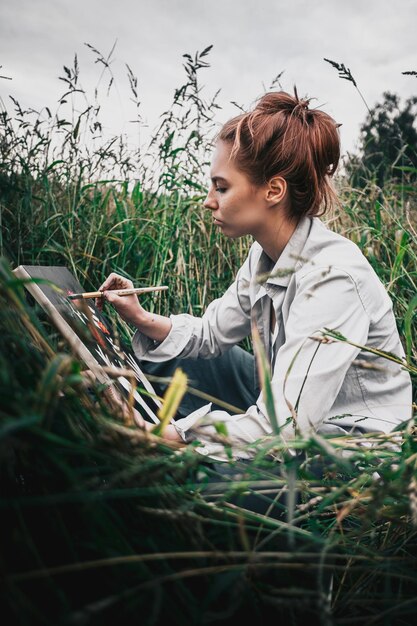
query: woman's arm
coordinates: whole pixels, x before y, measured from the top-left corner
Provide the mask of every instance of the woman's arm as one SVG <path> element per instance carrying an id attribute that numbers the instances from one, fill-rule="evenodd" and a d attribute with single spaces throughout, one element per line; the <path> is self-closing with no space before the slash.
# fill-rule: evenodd
<path id="1" fill-rule="evenodd" d="M 169 319 L 171 327 L 165 339 L 156 344 L 148 340 L 149 334 L 143 333 L 139 330 L 132 339 L 132 346 L 137 358 L 157 362 L 161 362 L 175 357 L 186 358 L 212 358 L 218 356 L 250 334 L 251 322 L 251 307 L 249 291 L 253 273 L 251 266 L 256 266 L 260 249 L 257 245 L 252 247 L 245 261 L 238 271 L 235 280 L 221 297 L 212 301 L 200 318 L 187 314 L 171 315 Z"/>

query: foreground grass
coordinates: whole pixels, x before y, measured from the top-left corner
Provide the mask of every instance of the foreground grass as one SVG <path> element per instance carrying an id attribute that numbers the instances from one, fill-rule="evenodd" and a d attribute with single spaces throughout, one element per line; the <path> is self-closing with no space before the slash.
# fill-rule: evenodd
<path id="1" fill-rule="evenodd" d="M 179 448 L 124 424 L 123 417 L 109 412 L 95 386 L 86 387 L 78 362 L 68 354 L 58 352 L 33 311 L 25 304 L 22 292 L 4 261 L 1 270 L 1 419 L 2 611 L 11 623 L 34 624 L 67 623 L 113 623 L 116 618 L 134 624 L 139 610 L 144 624 L 161 624 L 168 619 L 175 624 L 232 623 L 244 616 L 309 620 L 313 623 L 381 623 L 385 614 L 407 622 L 415 610 L 417 581 L 415 576 L 417 483 L 415 476 L 416 437 L 410 426 L 388 436 L 297 439 L 295 445 L 303 456 L 301 464 L 287 458 L 283 475 L 278 475 L 264 445 L 260 447 L 257 462 L 241 469 L 241 479 L 231 484 L 211 471 L 193 447 Z M 266 514 L 253 513 L 239 498 L 250 491 L 266 501 Z M 287 492 L 290 505 L 288 516 L 277 520 L 275 499 L 280 490 Z M 269 450 L 284 454 L 279 435 L 268 440 Z M 325 462 L 325 476 L 317 475 L 316 465 Z M 329 575 L 333 575 L 333 595 L 328 597 Z M 348 459 L 340 450 L 351 451 Z"/>

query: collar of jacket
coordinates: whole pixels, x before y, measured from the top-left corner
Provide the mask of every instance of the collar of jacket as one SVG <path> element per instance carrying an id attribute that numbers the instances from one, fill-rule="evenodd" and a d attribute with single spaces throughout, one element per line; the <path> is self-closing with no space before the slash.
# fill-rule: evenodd
<path id="1" fill-rule="evenodd" d="M 291 278 L 295 271 L 301 267 L 308 259 L 303 258 L 302 254 L 307 240 L 310 233 L 314 218 L 308 217 L 304 217 L 300 221 L 276 263 L 274 264 L 264 251 L 261 253 L 256 270 L 257 282 L 264 284 L 287 287 Z"/>

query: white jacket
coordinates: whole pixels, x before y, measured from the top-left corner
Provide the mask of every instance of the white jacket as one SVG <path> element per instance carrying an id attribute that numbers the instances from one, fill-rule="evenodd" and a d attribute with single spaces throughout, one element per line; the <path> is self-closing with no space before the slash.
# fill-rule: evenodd
<path id="1" fill-rule="evenodd" d="M 251 334 L 251 319 L 255 322 L 271 364 L 275 410 L 284 438 L 291 439 L 294 435 L 294 426 L 287 400 L 296 410 L 296 419 L 299 432 L 306 435 L 312 429 L 323 433 L 350 430 L 355 427 L 367 431 L 387 432 L 412 416 L 412 392 L 410 376 L 401 366 L 340 341 L 322 344 L 310 338 L 324 328 L 336 330 L 352 342 L 404 357 L 389 296 L 370 264 L 353 242 L 327 228 L 319 218 L 302 218 L 275 266 L 257 242 L 253 244 L 233 283 L 222 297 L 211 302 L 201 319 L 185 314 L 171 316 L 172 328 L 166 339 L 158 345 L 136 331 L 133 341 L 133 348 L 138 358 L 153 361 L 163 361 L 175 357 L 210 358 L 218 355 Z M 198 440 L 205 442 L 205 454 L 214 454 L 219 445 L 210 444 L 213 420 L 225 422 L 229 436 L 235 444 L 234 456 L 246 456 L 246 445 L 272 433 L 272 428 L 261 393 L 256 403 L 241 415 L 231 415 L 224 411 L 210 411 L 210 406 L 176 422 L 176 427 L 185 441 L 193 439 L 198 426 Z M 273 347 L 270 338 L 271 304 L 275 310 L 277 330 Z M 271 273 L 266 282 L 259 282 L 259 276 Z"/>

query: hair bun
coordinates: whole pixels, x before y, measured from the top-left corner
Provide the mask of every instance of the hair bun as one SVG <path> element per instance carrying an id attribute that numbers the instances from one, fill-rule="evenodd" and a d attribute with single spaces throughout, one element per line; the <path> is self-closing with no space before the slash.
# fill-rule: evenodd
<path id="1" fill-rule="evenodd" d="M 306 98 L 299 98 L 296 86 L 294 84 L 294 95 L 296 102 L 293 108 L 293 113 L 297 114 L 298 113 L 304 114 L 306 112 L 310 110 L 309 108 L 310 100 L 312 99 Z"/>
<path id="2" fill-rule="evenodd" d="M 301 100 L 295 104 L 293 111 L 295 113 L 306 111 L 309 111 L 309 101 L 305 100 Z"/>
<path id="3" fill-rule="evenodd" d="M 305 100 L 301 100 L 296 106 L 298 106 L 304 109 L 308 110 L 309 106 L 309 101 Z"/>

